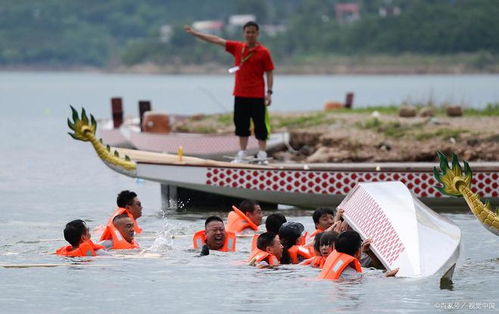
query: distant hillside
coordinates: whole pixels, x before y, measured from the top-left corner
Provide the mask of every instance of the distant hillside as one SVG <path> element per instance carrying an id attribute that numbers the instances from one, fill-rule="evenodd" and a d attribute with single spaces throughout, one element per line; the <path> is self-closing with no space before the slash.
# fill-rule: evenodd
<path id="1" fill-rule="evenodd" d="M 60 67 L 83 66 L 105 67 L 128 66 L 147 63 L 162 65 L 181 64 L 204 64 L 210 62 L 227 63 L 230 59 L 221 49 L 200 43 L 183 32 L 182 25 L 201 20 L 218 20 L 228 26 L 230 16 L 236 14 L 253 14 L 263 27 L 261 41 L 271 49 L 274 56 L 283 64 L 306 59 L 310 56 L 329 56 L 342 55 L 353 56 L 415 54 L 442 55 L 468 53 L 480 55 L 479 66 L 498 63 L 499 46 L 499 2 L 495 0 L 391 0 L 351 0 L 349 5 L 337 7 L 349 1 L 331 0 L 294 0 L 290 1 L 268 0 L 169 0 L 117 0 L 95 1 L 26 0 L 20 1 L 0 0 L 0 66 L 48 66 Z M 227 38 L 240 38 L 240 34 L 224 26 L 215 33 Z M 167 25 L 168 37 L 161 32 L 161 27 Z"/>

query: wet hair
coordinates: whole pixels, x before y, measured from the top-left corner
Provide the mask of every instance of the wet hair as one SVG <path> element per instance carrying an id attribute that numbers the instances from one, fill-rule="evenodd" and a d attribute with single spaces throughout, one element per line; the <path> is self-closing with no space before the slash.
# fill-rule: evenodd
<path id="1" fill-rule="evenodd" d="M 334 216 L 335 214 L 333 210 L 329 208 L 317 208 L 314 212 L 312 216 L 314 223 L 314 224 L 318 224 L 321 217 L 326 214 L 329 214 Z"/>
<path id="2" fill-rule="evenodd" d="M 292 246 L 294 246 L 301 235 L 304 229 L 303 225 L 301 223 L 293 222 L 286 222 L 280 227 L 279 231 L 279 235 L 281 242 L 283 246 L 283 254 L 281 260 L 281 264 L 289 264 L 291 261 L 288 251 Z"/>
<path id="3" fill-rule="evenodd" d="M 246 214 L 248 212 L 253 213 L 255 209 L 255 207 L 259 204 L 255 201 L 251 200 L 244 200 L 240 203 L 239 208 L 242 212 Z"/>
<path id="4" fill-rule="evenodd" d="M 315 252 L 320 252 L 321 241 L 322 235 L 323 237 L 324 232 L 319 232 L 321 233 L 317 233 L 314 238 L 314 248 Z"/>
<path id="5" fill-rule="evenodd" d="M 330 232 L 324 232 L 323 235 L 320 240 L 320 246 L 327 245 L 327 246 L 331 246 L 335 243 L 337 239 L 339 234 L 337 232 L 333 231 L 328 231 Z"/>
<path id="6" fill-rule="evenodd" d="M 119 220 L 123 219 L 124 218 L 129 218 L 128 214 L 124 213 L 119 215 L 118 215 L 114 217 L 112 223 L 113 221 L 113 224 Z"/>
<path id="7" fill-rule="evenodd" d="M 339 252 L 354 256 L 356 252 L 360 249 L 362 242 L 360 235 L 355 231 L 345 231 L 339 235 L 335 243 L 335 249 Z"/>
<path id="8" fill-rule="evenodd" d="M 78 219 L 70 222 L 66 224 L 64 231 L 64 236 L 65 240 L 69 243 L 74 247 L 75 247 L 79 246 L 81 239 L 82 235 L 86 232 L 87 227 L 84 221 L 80 219 Z"/>
<path id="9" fill-rule="evenodd" d="M 256 28 L 257 31 L 259 31 L 259 26 L 256 22 L 252 21 L 248 21 L 248 22 L 244 24 L 243 29 L 244 30 L 248 27 L 252 27 L 252 26 Z"/>
<path id="10" fill-rule="evenodd" d="M 270 214 L 266 219 L 265 223 L 267 232 L 271 232 L 277 234 L 281 225 L 287 222 L 285 216 L 279 213 L 273 213 L 275 214 Z"/>
<path id="11" fill-rule="evenodd" d="M 272 246 L 274 239 L 278 235 L 272 232 L 265 232 L 258 237 L 257 244 L 257 248 L 261 250 L 265 251 L 267 247 Z"/>
<path id="12" fill-rule="evenodd" d="M 209 216 L 205 221 L 205 229 L 206 227 L 210 222 L 214 221 L 218 221 L 223 223 L 223 220 L 218 216 Z"/>
<path id="13" fill-rule="evenodd" d="M 132 205 L 133 203 L 133 199 L 138 196 L 137 195 L 136 193 L 128 190 L 124 190 L 119 193 L 117 197 L 117 203 L 118 207 L 124 208 L 128 205 Z"/>

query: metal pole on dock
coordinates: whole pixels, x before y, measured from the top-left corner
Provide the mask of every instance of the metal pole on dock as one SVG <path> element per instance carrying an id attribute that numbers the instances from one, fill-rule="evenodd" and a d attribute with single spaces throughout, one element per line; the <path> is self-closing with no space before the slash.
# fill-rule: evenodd
<path id="1" fill-rule="evenodd" d="M 123 111 L 122 98 L 120 97 L 113 97 L 115 98 L 111 98 L 111 108 L 112 112 L 113 126 L 115 129 L 120 127 L 123 123 Z"/>
<path id="2" fill-rule="evenodd" d="M 151 111 L 151 101 L 141 100 L 139 102 L 139 111 L 140 121 L 141 131 L 143 131 L 143 127 L 142 125 L 144 112 Z"/>
<path id="3" fill-rule="evenodd" d="M 347 108 L 351 109 L 353 105 L 354 95 L 354 93 L 353 92 L 349 92 L 346 94 L 345 107 L 346 108 Z"/>

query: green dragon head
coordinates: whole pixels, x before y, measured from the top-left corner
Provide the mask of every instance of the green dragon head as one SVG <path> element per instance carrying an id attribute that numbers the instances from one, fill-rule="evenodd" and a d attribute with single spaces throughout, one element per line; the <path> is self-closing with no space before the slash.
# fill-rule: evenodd
<path id="1" fill-rule="evenodd" d="M 71 106 L 73 121 L 72 123 L 69 118 L 67 120 L 69 128 L 74 131 L 74 133 L 68 132 L 70 136 L 77 140 L 86 141 L 90 141 L 90 134 L 95 135 L 96 131 L 97 125 L 95 118 L 90 114 L 90 123 L 84 108 L 82 108 L 81 119 L 79 116 L 77 111 Z"/>
<path id="2" fill-rule="evenodd" d="M 436 179 L 443 187 L 435 186 L 435 188 L 443 194 L 458 197 L 462 197 L 462 194 L 459 190 L 459 186 L 463 184 L 471 189 L 472 173 L 471 169 L 468 163 L 464 160 L 464 172 L 459 163 L 457 156 L 453 152 L 452 157 L 452 167 L 449 167 L 448 160 L 446 156 L 442 152 L 437 152 L 440 162 L 441 173 L 435 166 L 433 172 Z"/>

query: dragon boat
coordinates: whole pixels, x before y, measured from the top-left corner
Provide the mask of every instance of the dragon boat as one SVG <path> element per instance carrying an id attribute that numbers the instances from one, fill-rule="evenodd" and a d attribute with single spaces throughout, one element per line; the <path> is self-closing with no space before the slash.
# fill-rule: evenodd
<path id="1" fill-rule="evenodd" d="M 123 121 L 119 127 L 115 127 L 114 120 L 103 119 L 99 121 L 99 132 L 101 137 L 105 143 L 116 147 L 166 153 L 176 153 L 180 145 L 185 154 L 191 156 L 221 160 L 226 160 L 231 157 L 236 155 L 239 149 L 239 142 L 235 138 L 233 134 L 213 134 L 197 133 L 175 132 L 159 132 L 148 130 L 141 130 L 140 118 L 128 118 Z M 267 150 L 278 150 L 289 145 L 289 133 L 285 132 L 271 133 L 267 142 Z M 190 116 L 180 115 L 169 115 L 153 112 L 149 112 L 145 115 L 151 114 L 164 116 L 164 120 L 153 122 L 159 124 L 164 123 L 169 124 L 188 119 Z M 248 142 L 247 151 L 249 155 L 257 154 L 258 149 L 258 141 L 253 137 L 249 137 Z"/>
<path id="2" fill-rule="evenodd" d="M 73 107 L 73 122 L 68 120 L 69 127 L 75 132 L 70 134 L 74 139 L 91 142 L 98 155 L 106 165 L 117 172 L 128 176 L 198 191 L 233 197 L 248 198 L 270 203 L 309 207 L 329 206 L 340 203 L 347 194 L 354 189 L 357 183 L 370 182 L 401 181 L 419 199 L 425 203 L 441 205 L 452 201 L 453 196 L 462 196 L 460 189 L 469 196 L 464 197 L 468 204 L 472 203 L 471 194 L 464 190 L 465 185 L 459 184 L 459 190 L 450 189 L 448 179 L 442 180 L 452 174 L 460 174 L 456 167 L 460 164 L 454 158 L 452 168 L 443 166 L 447 159 L 442 159 L 440 166 L 447 175 L 438 175 L 438 171 L 434 170 L 435 163 L 380 163 L 306 164 L 274 164 L 264 165 L 236 164 L 199 158 L 105 146 L 95 135 L 97 123 L 93 116 L 89 119 L 86 112 L 82 110 L 81 118 Z M 477 200 L 479 194 L 493 203 L 499 202 L 499 162 L 473 163 L 474 175 L 473 175 L 475 194 L 471 191 L 471 173 L 464 181 Z M 445 188 L 434 188 L 442 182 L 446 184 Z M 465 170 L 471 172 L 467 162 Z M 485 203 L 483 208 L 490 208 Z M 440 158 L 446 157 L 439 153 Z"/>
<path id="3" fill-rule="evenodd" d="M 239 148 L 239 142 L 236 141 L 233 134 L 211 134 L 189 133 L 175 132 L 164 134 L 146 132 L 142 132 L 140 128 L 137 124 L 124 123 L 120 128 L 121 136 L 132 146 L 140 150 L 169 153 L 176 153 L 180 145 L 185 154 L 190 156 L 203 157 L 222 160 L 228 156 L 235 156 Z M 289 134 L 288 132 L 270 134 L 267 144 L 268 149 L 276 149 L 285 146 L 289 141 Z M 258 150 L 258 141 L 253 137 L 248 138 L 248 154 L 255 154 Z"/>
<path id="4" fill-rule="evenodd" d="M 478 194 L 471 191 L 472 174 L 470 165 L 465 161 L 463 170 L 454 154 L 451 167 L 446 157 L 439 152 L 441 172 L 435 168 L 428 170 L 429 165 L 414 166 L 386 164 L 356 166 L 348 165 L 289 165 L 283 164 L 261 165 L 235 164 L 186 156 L 117 148 L 106 146 L 94 136 L 97 124 L 93 116 L 88 117 L 83 108 L 81 117 L 73 107 L 73 121 L 68 120 L 68 124 L 73 133 L 68 132 L 74 139 L 91 142 L 97 154 L 108 167 L 123 175 L 157 182 L 163 185 L 172 185 L 205 192 L 229 196 L 254 199 L 259 201 L 308 207 L 315 206 L 331 206 L 340 202 L 339 207 L 345 210 L 344 218 L 364 239 L 371 238 L 373 251 L 388 270 L 400 268 L 397 276 L 418 278 L 437 275 L 444 279 L 451 279 L 460 252 L 461 236 L 460 229 L 448 219 L 437 214 L 420 200 L 429 196 L 438 198 L 463 197 L 473 213 L 487 229 L 497 235 L 499 228 L 499 214 L 493 211 L 489 202 L 482 203 Z M 489 163 L 475 172 L 480 179 L 477 186 L 493 197 L 497 197 L 498 167 Z"/>

